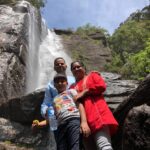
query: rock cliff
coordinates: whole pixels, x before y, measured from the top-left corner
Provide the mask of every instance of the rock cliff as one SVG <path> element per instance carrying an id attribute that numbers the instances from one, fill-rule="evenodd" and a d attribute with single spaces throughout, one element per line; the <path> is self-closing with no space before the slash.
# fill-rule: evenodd
<path id="1" fill-rule="evenodd" d="M 83 36 L 75 32 L 71 31 L 56 29 L 55 30 L 56 34 L 60 35 L 61 38 L 62 36 L 62 41 L 66 51 L 70 54 L 71 58 L 74 60 L 81 60 L 87 67 L 87 71 L 94 70 L 101 71 L 105 71 L 105 67 L 104 67 L 107 63 L 111 61 L 111 49 L 108 47 L 107 42 L 105 35 L 101 32 L 97 32 L 90 34 L 86 35 L 88 36 Z"/>
<path id="2" fill-rule="evenodd" d="M 27 56 L 29 52 L 29 25 L 30 17 L 29 13 L 30 9 L 29 10 L 30 4 L 27 2 L 18 2 L 17 4 L 11 7 L 9 6 L 4 5 L 0 5 L 0 62 L 1 60 L 0 67 L 0 104 L 7 102 L 10 98 L 18 96 L 23 95 L 25 91 L 26 82 Z M 37 10 L 37 20 L 40 20 L 39 15 Z M 40 25 L 39 23 L 39 27 L 40 29 Z"/>

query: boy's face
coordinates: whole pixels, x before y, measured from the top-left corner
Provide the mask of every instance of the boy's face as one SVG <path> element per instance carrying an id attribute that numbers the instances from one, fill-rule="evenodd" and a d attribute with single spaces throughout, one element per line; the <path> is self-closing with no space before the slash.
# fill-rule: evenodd
<path id="1" fill-rule="evenodd" d="M 67 89 L 68 81 L 67 83 L 66 79 L 62 78 L 59 78 L 55 80 L 54 85 L 58 92 L 59 93 L 63 92 Z"/>

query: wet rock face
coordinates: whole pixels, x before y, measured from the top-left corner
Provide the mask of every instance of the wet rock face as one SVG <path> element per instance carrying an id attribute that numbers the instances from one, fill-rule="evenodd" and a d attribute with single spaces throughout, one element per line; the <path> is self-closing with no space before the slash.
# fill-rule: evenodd
<path id="1" fill-rule="evenodd" d="M 0 55 L 1 65 L 0 63 L 1 68 L 0 73 L 0 104 L 7 102 L 8 99 L 14 96 L 17 96 L 22 94 L 23 92 L 25 81 L 25 74 L 24 65 L 20 63 L 20 62 L 17 56 L 12 53 L 10 53 L 4 52 L 4 53 Z"/>
<path id="2" fill-rule="evenodd" d="M 1 59 L 0 68 L 0 92 L 1 90 L 0 97 L 0 104 L 6 102 L 9 98 L 17 96 L 22 94 L 24 90 L 25 86 L 25 64 L 27 49 L 27 38 L 24 34 L 27 30 L 25 21 L 26 15 L 17 13 L 10 7 L 9 6 L 1 5 L 0 8 L 0 61 Z"/>
<path id="3" fill-rule="evenodd" d="M 18 1 L 18 3 L 12 7 L 4 5 L 0 5 L 0 63 L 0 95 L 0 105 L 4 103 L 9 99 L 23 95 L 25 91 L 26 81 L 27 60 L 27 56 L 29 51 L 29 33 L 30 13 L 30 9 L 31 5 L 28 2 L 24 1 Z M 41 25 L 40 18 L 38 10 L 36 15 L 37 23 L 40 32 L 40 23 Z"/>

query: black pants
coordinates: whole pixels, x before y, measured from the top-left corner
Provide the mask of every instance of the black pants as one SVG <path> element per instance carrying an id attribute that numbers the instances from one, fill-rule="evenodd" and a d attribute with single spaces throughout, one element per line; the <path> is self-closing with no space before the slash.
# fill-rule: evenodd
<path id="1" fill-rule="evenodd" d="M 81 139 L 80 134 L 80 119 L 78 118 L 74 118 L 70 119 L 64 123 L 65 124 L 59 126 L 57 130 L 57 134 L 55 135 L 57 135 L 56 140 L 57 146 L 57 150 L 80 150 L 80 143 Z"/>

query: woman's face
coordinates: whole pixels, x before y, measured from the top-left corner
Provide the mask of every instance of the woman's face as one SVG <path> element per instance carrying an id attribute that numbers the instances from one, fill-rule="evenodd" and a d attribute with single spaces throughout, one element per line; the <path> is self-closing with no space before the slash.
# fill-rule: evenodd
<path id="1" fill-rule="evenodd" d="M 79 62 L 76 62 L 72 64 L 71 69 L 72 73 L 76 79 L 78 81 L 84 78 L 85 74 L 85 70 L 81 65 Z"/>

